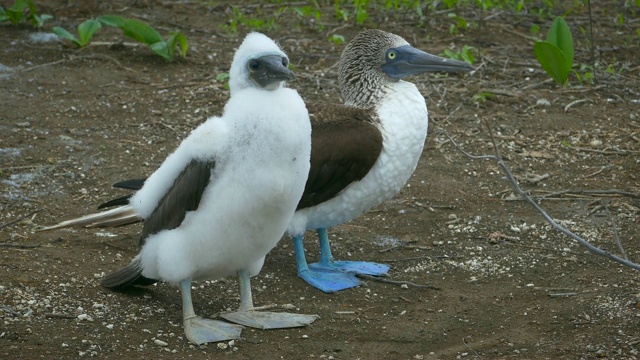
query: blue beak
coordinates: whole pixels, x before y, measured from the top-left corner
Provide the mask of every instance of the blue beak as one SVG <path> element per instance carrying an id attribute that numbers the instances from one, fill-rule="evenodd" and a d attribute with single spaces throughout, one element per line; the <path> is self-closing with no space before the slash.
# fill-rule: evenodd
<path id="1" fill-rule="evenodd" d="M 408 76 L 428 72 L 466 72 L 474 70 L 474 67 L 468 63 L 461 61 L 439 57 L 415 48 L 409 45 L 405 45 L 397 48 L 388 50 L 386 56 L 386 63 L 381 66 L 382 70 L 392 78 L 398 80 Z M 394 54 L 392 59 L 390 53 Z"/>

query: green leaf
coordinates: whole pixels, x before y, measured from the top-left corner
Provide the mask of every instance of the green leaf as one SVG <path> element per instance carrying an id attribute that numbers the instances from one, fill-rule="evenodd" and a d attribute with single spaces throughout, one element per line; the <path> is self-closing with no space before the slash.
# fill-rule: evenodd
<path id="1" fill-rule="evenodd" d="M 546 40 L 549 43 L 556 46 L 564 55 L 566 63 L 569 68 L 573 65 L 574 55 L 574 50 L 571 32 L 565 20 L 561 17 L 556 17 L 552 24 Z"/>
<path id="2" fill-rule="evenodd" d="M 180 34 L 177 32 L 175 33 L 170 33 L 170 36 L 166 42 L 167 49 L 170 60 L 173 60 L 175 56 L 175 52 L 177 43 L 177 37 L 176 33 Z"/>
<path id="3" fill-rule="evenodd" d="M 93 19 L 89 19 L 81 23 L 78 27 L 78 31 L 79 39 L 81 47 L 86 46 L 91 40 L 96 31 L 101 28 L 101 23 L 97 20 Z"/>
<path id="4" fill-rule="evenodd" d="M 329 41 L 330 41 L 335 45 L 339 45 L 343 43 L 344 43 L 345 39 L 344 36 L 337 34 L 333 34 L 329 37 Z"/>
<path id="5" fill-rule="evenodd" d="M 358 9 L 355 11 L 356 17 L 356 23 L 360 25 L 364 24 L 364 22 L 370 17 L 365 9 Z"/>
<path id="6" fill-rule="evenodd" d="M 166 60 L 170 61 L 173 59 L 170 55 L 168 50 L 167 43 L 163 41 L 160 41 L 153 44 L 149 45 L 151 49 L 152 50 L 157 54 L 161 56 Z"/>
<path id="7" fill-rule="evenodd" d="M 465 44 L 461 52 L 461 56 L 464 61 L 468 63 L 473 65 L 475 62 L 475 58 L 471 51 L 472 49 L 473 48 L 466 45 Z"/>
<path id="8" fill-rule="evenodd" d="M 108 26 L 121 28 L 124 24 L 125 18 L 121 17 L 122 16 L 108 15 L 104 15 L 106 16 L 101 16 L 96 19 L 101 22 L 103 24 Z"/>
<path id="9" fill-rule="evenodd" d="M 537 59 L 545 71 L 559 84 L 565 84 L 571 69 L 571 66 L 567 65 L 568 63 L 564 54 L 557 46 L 546 41 L 539 41 L 534 44 L 534 52 Z"/>
<path id="10" fill-rule="evenodd" d="M 42 27 L 44 24 L 44 22 L 53 18 L 53 16 L 48 14 L 45 14 L 41 15 L 36 15 L 34 16 L 35 26 L 38 28 L 42 28 Z"/>
<path id="11" fill-rule="evenodd" d="M 174 58 L 176 46 L 178 46 L 180 55 L 185 58 L 188 48 L 188 44 L 186 38 L 179 32 L 170 33 L 171 35 L 167 43 L 165 42 L 161 35 L 152 27 L 147 24 L 137 20 L 124 18 L 119 16 L 111 15 L 102 16 L 97 19 L 99 22 L 108 26 L 118 27 L 123 31 L 125 35 L 149 46 L 152 51 L 165 59 L 170 61 Z"/>
<path id="12" fill-rule="evenodd" d="M 189 45 L 187 39 L 184 35 L 180 34 L 179 34 L 177 38 L 180 51 L 180 55 L 184 58 L 186 57 L 189 47 Z"/>
<path id="13" fill-rule="evenodd" d="M 449 49 L 445 49 L 443 52 L 443 54 L 447 57 L 451 59 L 458 60 L 460 60 L 460 57 L 458 53 L 456 53 Z"/>
<path id="14" fill-rule="evenodd" d="M 65 29 L 61 27 L 57 26 L 56 26 L 52 28 L 52 30 L 56 35 L 60 37 L 71 41 L 79 47 L 81 47 L 79 40 L 73 35 Z"/>
<path id="15" fill-rule="evenodd" d="M 11 23 L 15 25 L 19 24 L 22 20 L 23 18 L 23 14 L 22 10 L 18 11 L 14 10 L 10 8 L 5 11 L 5 16 L 9 19 Z"/>
<path id="16" fill-rule="evenodd" d="M 179 53 L 182 58 L 185 58 L 188 50 L 188 43 L 186 37 L 178 31 L 174 32 L 170 32 L 170 36 L 167 42 L 170 57 L 173 59 L 174 58 L 176 46 L 178 47 Z"/>
<path id="17" fill-rule="evenodd" d="M 21 12 L 25 10 L 29 5 L 32 1 L 33 0 L 16 0 L 12 6 L 8 9 L 10 10 L 18 12 Z"/>
<path id="18" fill-rule="evenodd" d="M 6 12 L 4 8 L 0 6 L 0 22 L 3 22 L 9 20 L 9 18 L 6 14 Z"/>
<path id="19" fill-rule="evenodd" d="M 159 42 L 164 42 L 164 40 L 161 36 L 155 29 L 148 25 L 142 22 L 136 20 L 130 19 L 125 19 L 123 26 L 121 28 L 126 36 L 130 37 L 142 43 L 146 44 L 150 46 Z"/>

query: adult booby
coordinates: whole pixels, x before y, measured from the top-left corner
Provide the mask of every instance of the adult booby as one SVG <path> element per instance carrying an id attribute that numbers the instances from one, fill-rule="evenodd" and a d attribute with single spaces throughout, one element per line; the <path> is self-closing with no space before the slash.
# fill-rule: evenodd
<path id="1" fill-rule="evenodd" d="M 223 315 L 224 319 L 259 328 L 273 328 L 303 326 L 315 320 L 316 316 L 253 311 L 250 278 L 260 272 L 266 255 L 277 243 L 284 233 L 301 197 L 310 166 L 310 123 L 306 106 L 296 91 L 285 87 L 284 83 L 295 78 L 286 55 L 274 42 L 263 34 L 250 33 L 235 53 L 230 72 L 230 98 L 224 108 L 223 116 L 211 118 L 194 130 L 145 182 L 141 189 L 129 199 L 129 205 L 111 211 L 112 215 L 125 218 L 129 215 L 144 219 L 140 253 L 124 268 L 102 278 L 102 286 L 119 290 L 135 285 L 148 285 L 160 280 L 178 284 L 182 294 L 184 327 L 187 338 L 195 344 L 238 338 L 242 327 L 234 324 L 197 317 L 194 312 L 191 296 L 191 281 L 196 280 L 209 280 L 237 274 L 240 282 L 241 304 L 237 312 Z"/>
<path id="2" fill-rule="evenodd" d="M 339 83 L 345 105 L 331 105 L 316 109 L 309 107 L 312 118 L 312 145 L 311 168 L 303 196 L 288 228 L 294 242 L 298 274 L 311 285 L 325 292 L 333 292 L 359 285 L 357 274 L 384 275 L 390 269 L 387 265 L 357 261 L 334 261 L 331 252 L 327 228 L 350 221 L 398 193 L 415 170 L 423 148 L 428 129 L 428 114 L 425 100 L 415 85 L 402 79 L 408 76 L 433 71 L 456 72 L 473 70 L 472 66 L 464 62 L 442 58 L 414 48 L 400 36 L 379 30 L 365 30 L 357 35 L 344 49 L 339 62 Z M 307 265 L 303 244 L 304 231 L 316 229 L 320 244 L 320 263 Z"/>
<path id="3" fill-rule="evenodd" d="M 464 62 L 438 57 L 415 48 L 400 36 L 380 30 L 365 30 L 356 36 L 343 51 L 339 64 L 339 83 L 344 101 L 343 105 L 308 105 L 312 118 L 312 140 L 311 167 L 304 193 L 288 228 L 294 243 L 298 275 L 313 286 L 325 292 L 334 292 L 359 285 L 357 274 L 384 275 L 389 269 L 388 265 L 366 262 L 333 260 L 328 237 L 327 228 L 349 221 L 397 194 L 415 170 L 427 135 L 428 115 L 425 99 L 414 84 L 401 80 L 408 76 L 432 71 L 457 72 L 474 70 L 472 66 Z M 303 243 L 304 231 L 317 230 L 320 243 L 320 263 L 307 264 Z M 71 220 L 60 225 L 106 226 L 120 225 L 123 220 L 105 212 L 87 217 L 82 221 Z M 115 187 L 138 188 L 144 183 L 144 179 L 119 182 Z M 104 205 L 119 205 L 125 197 L 110 202 Z M 136 220 L 134 213 L 132 218 L 123 221 L 130 222 Z"/>

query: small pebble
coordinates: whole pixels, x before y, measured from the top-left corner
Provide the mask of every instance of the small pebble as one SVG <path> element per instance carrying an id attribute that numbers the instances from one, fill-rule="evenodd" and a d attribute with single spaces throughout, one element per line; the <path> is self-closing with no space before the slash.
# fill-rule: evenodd
<path id="1" fill-rule="evenodd" d="M 536 101 L 536 105 L 541 106 L 550 106 L 551 104 L 551 102 L 547 99 L 541 98 Z"/>
<path id="2" fill-rule="evenodd" d="M 157 339 L 155 341 L 154 339 L 154 344 L 160 346 L 164 347 L 168 346 L 168 343 L 164 341 Z"/>
<path id="3" fill-rule="evenodd" d="M 91 317 L 87 314 L 81 314 L 76 317 L 80 320 L 93 321 L 93 318 Z"/>

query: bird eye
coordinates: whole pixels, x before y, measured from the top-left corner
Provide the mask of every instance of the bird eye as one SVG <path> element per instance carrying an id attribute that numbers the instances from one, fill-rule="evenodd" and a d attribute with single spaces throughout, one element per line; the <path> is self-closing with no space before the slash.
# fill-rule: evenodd
<path id="1" fill-rule="evenodd" d="M 389 51 L 387 55 L 388 59 L 393 60 L 395 59 L 397 55 L 395 51 Z"/>
<path id="2" fill-rule="evenodd" d="M 288 63 L 288 59 L 283 57 L 282 60 L 282 64 L 284 67 L 288 67 L 289 61 Z"/>
<path id="3" fill-rule="evenodd" d="M 255 71 L 259 69 L 260 67 L 260 63 L 256 60 L 251 60 L 248 65 L 248 66 L 250 70 Z"/>

